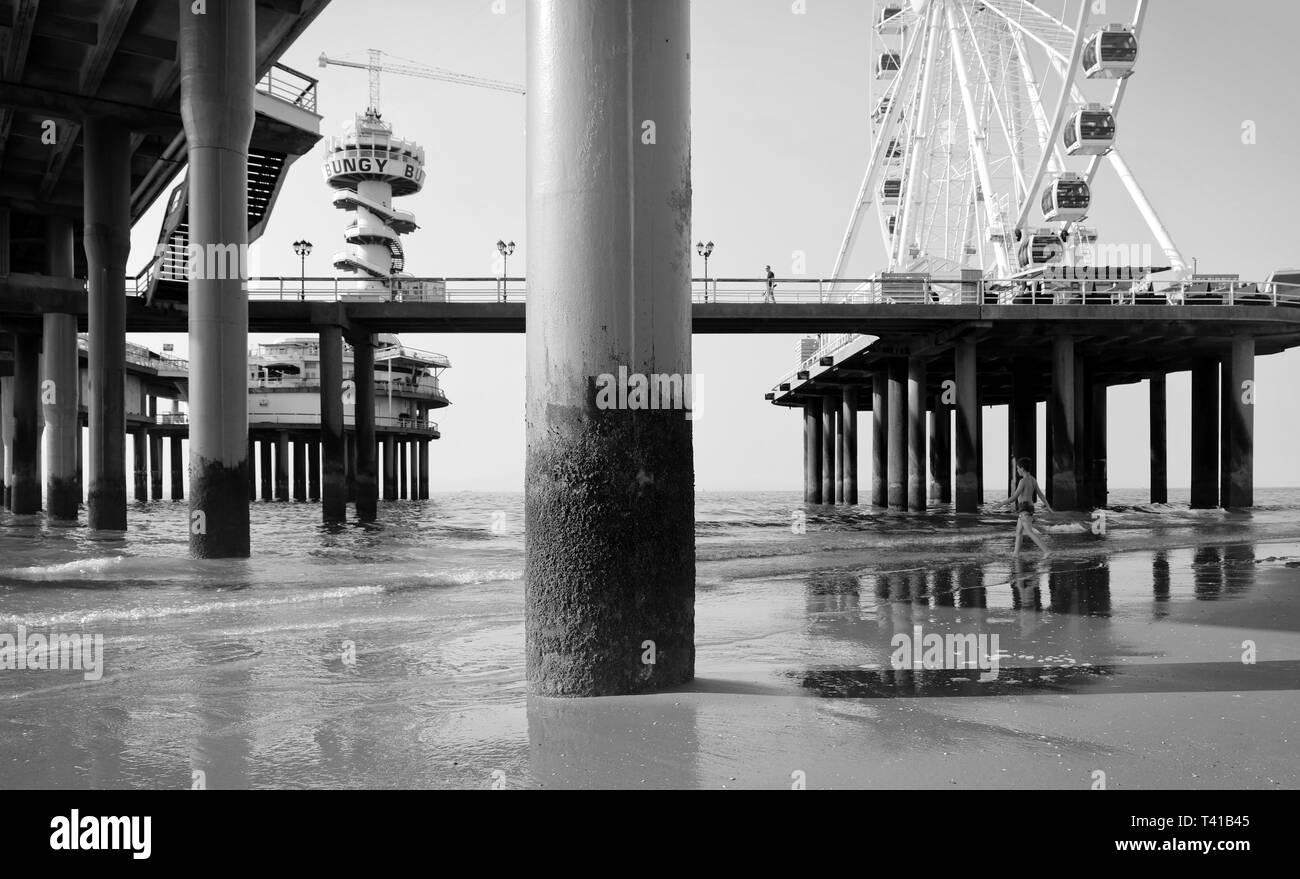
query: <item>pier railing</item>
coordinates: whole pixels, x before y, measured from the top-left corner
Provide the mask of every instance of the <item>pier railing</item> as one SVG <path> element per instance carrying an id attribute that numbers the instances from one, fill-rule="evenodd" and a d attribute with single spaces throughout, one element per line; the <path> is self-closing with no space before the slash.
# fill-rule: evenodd
<path id="1" fill-rule="evenodd" d="M 692 280 L 692 302 L 698 304 L 780 304 L 977 305 L 1017 304 L 1032 305 L 1243 305 L 1300 306 L 1300 284 L 1195 276 L 1181 282 L 1136 282 L 1130 279 L 1060 278 L 963 279 L 934 278 L 902 279 L 884 277 L 860 279 L 776 278 L 769 294 L 766 278 L 702 278 Z M 248 280 L 249 301 L 519 303 L 526 301 L 527 285 L 524 277 L 395 278 L 391 284 L 349 277 L 308 277 L 274 276 Z M 150 266 L 128 285 L 128 290 L 141 290 Z"/>
<path id="2" fill-rule="evenodd" d="M 311 112 L 315 113 L 317 106 L 317 90 L 318 80 L 283 64 L 275 63 L 256 85 L 256 90 Z"/>
<path id="3" fill-rule="evenodd" d="M 312 422 L 312 416 L 305 414 L 277 413 L 249 413 L 249 424 L 269 424 L 297 425 Z M 376 426 L 407 428 L 425 431 L 439 432 L 438 422 L 434 421 L 419 422 L 418 419 L 376 415 L 374 419 Z M 160 425 L 189 425 L 188 413 L 159 413 L 154 416 L 154 423 Z M 352 414 L 345 414 L 345 424 L 353 425 L 354 421 Z"/>

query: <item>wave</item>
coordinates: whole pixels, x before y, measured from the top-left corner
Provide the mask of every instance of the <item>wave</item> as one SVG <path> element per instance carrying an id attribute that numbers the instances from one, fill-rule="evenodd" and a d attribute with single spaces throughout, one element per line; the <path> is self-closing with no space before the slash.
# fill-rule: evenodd
<path id="1" fill-rule="evenodd" d="M 20 625 L 31 628 L 79 627 L 83 629 L 98 623 L 114 623 L 190 616 L 218 612 L 233 612 L 307 603 L 334 601 L 362 596 L 383 594 L 385 590 L 377 585 L 333 588 L 312 592 L 242 599 L 199 602 L 187 604 L 125 608 L 108 608 L 90 611 L 74 611 L 45 614 L 0 614 L 0 627 L 10 628 Z"/>

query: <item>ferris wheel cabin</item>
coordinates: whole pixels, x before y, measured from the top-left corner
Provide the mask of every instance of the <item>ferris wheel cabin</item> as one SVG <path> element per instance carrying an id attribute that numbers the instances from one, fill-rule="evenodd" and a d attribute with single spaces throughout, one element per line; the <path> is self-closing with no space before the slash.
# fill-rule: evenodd
<path id="1" fill-rule="evenodd" d="M 890 52 L 885 52 L 878 56 L 876 68 L 876 79 L 892 79 L 897 73 L 900 67 L 900 55 Z"/>
<path id="2" fill-rule="evenodd" d="M 885 157 L 888 160 L 900 159 L 902 156 L 902 147 L 897 139 L 891 139 L 886 146 Z"/>
<path id="3" fill-rule="evenodd" d="M 1064 254 L 1064 244 L 1062 235 L 1058 231 L 1048 228 L 1040 228 L 1030 234 L 1021 236 L 1019 232 L 1020 242 L 1017 253 L 1020 265 L 1024 268 L 1046 265 L 1057 261 Z"/>
<path id="4" fill-rule="evenodd" d="M 890 5 L 882 9 L 876 26 L 879 33 L 886 34 L 897 34 L 902 32 L 902 16 L 903 10 L 900 6 Z"/>
<path id="5" fill-rule="evenodd" d="M 883 121 L 889 113 L 892 101 L 891 97 L 887 95 L 880 99 L 872 113 L 871 117 L 874 122 L 879 123 Z"/>
<path id="6" fill-rule="evenodd" d="M 880 192 L 882 204 L 890 206 L 898 204 L 901 196 L 902 186 L 902 180 L 898 178 L 889 178 L 883 181 Z"/>
<path id="7" fill-rule="evenodd" d="M 1043 191 L 1041 205 L 1045 220 L 1071 222 L 1084 219 L 1087 215 L 1090 205 L 1090 187 L 1081 175 L 1066 172 L 1061 174 Z"/>
<path id="8" fill-rule="evenodd" d="M 1114 145 L 1116 130 L 1115 118 L 1111 110 L 1100 104 L 1089 103 L 1078 110 L 1067 120 L 1063 138 L 1063 142 L 1068 156 L 1085 155 L 1104 155 L 1110 152 Z"/>
<path id="9" fill-rule="evenodd" d="M 1121 24 L 1112 24 L 1088 37 L 1083 49 L 1081 64 L 1088 79 L 1115 79 L 1127 77 L 1133 72 L 1137 56 L 1138 44 L 1131 27 Z"/>

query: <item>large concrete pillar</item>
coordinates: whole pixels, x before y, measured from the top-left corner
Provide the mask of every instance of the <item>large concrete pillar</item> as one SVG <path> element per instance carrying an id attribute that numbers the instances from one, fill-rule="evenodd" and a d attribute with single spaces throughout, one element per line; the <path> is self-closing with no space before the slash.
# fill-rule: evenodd
<path id="1" fill-rule="evenodd" d="M 1052 443 L 1051 447 L 1052 463 L 1051 471 L 1053 508 L 1061 510 L 1079 510 L 1080 506 L 1077 490 L 1076 467 L 1076 398 L 1075 375 L 1076 363 L 1073 338 L 1062 335 L 1053 339 L 1052 392 L 1049 401 L 1049 427 Z"/>
<path id="2" fill-rule="evenodd" d="M 357 498 L 356 475 L 356 440 L 355 433 L 345 433 L 344 441 L 345 445 L 344 457 L 345 475 L 344 479 L 346 499 L 348 503 L 355 503 Z"/>
<path id="3" fill-rule="evenodd" d="M 907 510 L 908 456 L 908 410 L 907 359 L 897 358 L 888 363 L 888 506 L 892 509 Z"/>
<path id="4" fill-rule="evenodd" d="M 976 512 L 982 501 L 980 486 L 980 463 L 978 459 L 978 438 L 981 415 L 979 404 L 976 342 L 972 340 L 959 340 L 954 352 L 956 421 L 955 428 L 956 478 L 956 512 Z"/>
<path id="5" fill-rule="evenodd" d="M 690 376 L 691 187 L 690 183 L 689 6 L 686 0 L 622 3 L 599 0 L 529 0 L 527 7 L 527 212 L 529 293 L 527 303 L 526 630 L 528 683 L 535 694 L 600 695 L 650 690 L 691 680 L 694 670 L 694 549 L 692 424 L 681 409 L 606 409 L 597 405 L 597 378 L 626 368 L 631 375 Z"/>
<path id="6" fill-rule="evenodd" d="M 841 425 L 842 447 L 841 455 L 842 467 L 843 502 L 852 505 L 858 504 L 858 461 L 857 418 L 859 395 L 858 386 L 847 385 L 843 389 L 840 421 Z"/>
<path id="7" fill-rule="evenodd" d="M 883 371 L 878 371 L 872 374 L 872 458 L 871 481 L 871 502 L 873 506 L 886 507 L 888 503 L 888 435 L 889 392 L 887 374 Z"/>
<path id="8" fill-rule="evenodd" d="M 821 477 L 822 441 L 821 430 L 822 426 L 821 413 L 822 401 L 818 399 L 804 406 L 804 470 L 805 502 L 811 504 L 821 504 L 823 500 Z"/>
<path id="9" fill-rule="evenodd" d="M 837 446 L 836 429 L 835 425 L 837 404 L 835 398 L 829 395 L 822 398 L 821 417 L 822 421 L 821 430 L 822 447 L 821 456 L 821 490 L 823 501 L 827 505 L 836 503 L 835 488 L 835 450 Z"/>
<path id="10" fill-rule="evenodd" d="M 1092 508 L 1093 487 L 1092 482 L 1093 455 L 1092 450 L 1092 368 L 1076 349 L 1075 370 L 1075 480 L 1078 509 L 1085 510 Z"/>
<path id="11" fill-rule="evenodd" d="M 1226 508 L 1244 508 L 1253 506 L 1253 449 L 1255 389 L 1254 378 L 1254 358 L 1255 344 L 1253 338 L 1243 337 L 1234 339 L 1222 362 L 1222 409 L 1221 413 L 1223 452 L 1221 484 L 1221 503 Z"/>
<path id="12" fill-rule="evenodd" d="M 408 443 L 405 437 L 395 436 L 398 478 L 397 486 L 398 499 L 408 499 L 408 479 L 407 448 Z"/>
<path id="13" fill-rule="evenodd" d="M 177 0 L 180 21 L 178 54 L 180 63 L 181 111 L 188 146 L 189 238 L 192 253 L 204 253 L 196 272 L 193 257 L 188 288 L 191 510 L 190 549 L 193 557 L 247 557 L 250 553 L 249 513 L 247 497 L 247 341 L 248 149 L 254 121 L 254 3 L 211 3 L 202 15 L 193 13 L 189 0 Z"/>
<path id="14" fill-rule="evenodd" d="M 87 368 L 89 443 L 87 458 L 88 524 L 91 529 L 126 530 L 125 399 L 125 274 L 130 242 L 130 132 L 115 119 L 89 118 L 83 126 L 85 247 L 88 277 L 88 349 Z"/>
<path id="15" fill-rule="evenodd" d="M 362 521 L 373 521 L 377 518 L 378 486 L 376 462 L 375 417 L 374 344 L 373 335 L 361 335 L 349 340 L 353 346 L 354 380 L 355 468 L 354 475 L 357 517 Z"/>
<path id="16" fill-rule="evenodd" d="M 341 523 L 347 519 L 347 479 L 348 469 L 346 459 L 347 445 L 344 434 L 343 374 L 342 365 L 342 332 L 339 326 L 324 326 L 319 331 L 321 375 L 320 398 L 321 415 L 322 499 L 322 520 L 327 523 Z"/>
<path id="17" fill-rule="evenodd" d="M 918 511 L 926 509 L 927 475 L 926 443 L 927 435 L 926 412 L 926 363 L 922 358 L 912 357 L 908 361 L 908 444 L 907 465 L 908 469 L 907 488 L 908 509 Z"/>
<path id="18" fill-rule="evenodd" d="M 75 315 L 48 314 L 43 317 L 44 372 L 41 397 L 45 428 L 46 484 L 45 506 L 51 520 L 77 521 L 81 495 L 77 483 L 79 424 L 79 400 L 80 388 L 77 319 Z M 45 267 L 47 275 L 63 278 L 74 278 L 74 233 L 71 219 L 52 215 L 45 220 Z"/>
<path id="19" fill-rule="evenodd" d="M 248 445 L 247 460 L 249 461 L 248 474 L 248 498 L 250 502 L 256 501 L 258 496 L 257 491 L 257 467 L 254 465 L 257 460 L 257 454 L 256 441 L 253 433 L 251 431 L 248 438 Z"/>
<path id="20" fill-rule="evenodd" d="M 1219 437 L 1218 412 L 1219 394 L 1218 361 L 1206 356 L 1195 361 L 1191 373 L 1191 507 L 1195 509 L 1216 508 L 1219 502 L 1218 493 L 1220 488 L 1218 478 L 1220 464 L 1218 450 Z"/>
<path id="21" fill-rule="evenodd" d="M 42 505 L 40 440 L 39 428 L 42 418 L 40 398 L 40 373 L 41 335 L 35 331 L 14 333 L 14 345 L 12 411 L 14 422 L 11 447 L 13 456 L 12 475 L 11 510 L 16 514 L 34 514 L 40 512 Z"/>
<path id="22" fill-rule="evenodd" d="M 930 499 L 936 503 L 948 504 L 952 502 L 952 461 L 951 410 L 937 398 L 933 403 L 929 413 L 929 431 L 930 435 L 929 452 L 931 485 L 930 486 Z"/>
<path id="23" fill-rule="evenodd" d="M 1167 384 L 1165 374 L 1160 373 L 1149 376 L 1149 434 L 1150 456 L 1150 499 L 1152 503 L 1168 503 L 1167 450 Z"/>
<path id="24" fill-rule="evenodd" d="M 184 493 L 183 478 L 184 474 L 183 437 L 178 433 L 170 436 L 170 486 L 171 492 L 170 496 L 172 500 L 184 500 Z M 249 474 L 253 472 L 251 454 L 248 459 L 250 461 Z"/>
<path id="25" fill-rule="evenodd" d="M 1108 386 L 1094 376 L 1091 383 L 1091 402 L 1089 414 L 1089 453 L 1091 461 L 1090 485 L 1091 495 L 1091 505 L 1095 508 L 1105 508 L 1108 503 Z"/>

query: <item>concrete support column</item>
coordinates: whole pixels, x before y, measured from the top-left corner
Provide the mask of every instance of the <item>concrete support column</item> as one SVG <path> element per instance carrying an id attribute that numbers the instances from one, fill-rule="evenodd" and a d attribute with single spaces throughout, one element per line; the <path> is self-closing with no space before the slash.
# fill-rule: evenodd
<path id="1" fill-rule="evenodd" d="M 926 363 L 922 358 L 913 357 L 908 359 L 907 408 L 908 413 L 907 498 L 909 510 L 920 511 L 926 509 L 927 482 L 926 431 Z"/>
<path id="2" fill-rule="evenodd" d="M 408 447 L 408 442 L 405 437 L 395 437 L 396 447 L 398 478 L 398 499 L 405 499 L 409 498 L 409 482 L 407 453 Z"/>
<path id="3" fill-rule="evenodd" d="M 346 520 L 349 469 L 346 458 L 348 447 L 344 433 L 343 375 L 342 360 L 342 332 L 339 326 L 325 326 L 319 332 L 321 374 L 320 407 L 321 411 L 321 428 L 320 441 L 322 464 L 322 520 L 327 523 L 340 523 Z"/>
<path id="4" fill-rule="evenodd" d="M 429 451 L 431 442 L 427 439 L 421 439 L 419 443 L 419 499 L 424 500 L 429 498 L 430 473 L 429 469 L 430 461 Z"/>
<path id="5" fill-rule="evenodd" d="M 309 501 L 315 502 L 321 500 L 321 445 L 319 439 L 311 438 L 306 441 L 308 476 L 308 489 L 307 496 Z"/>
<path id="6" fill-rule="evenodd" d="M 249 512 L 247 498 L 247 341 L 248 149 L 254 121 L 255 41 L 254 3 L 212 3 L 204 14 L 193 14 L 189 0 L 178 0 L 181 112 L 188 146 L 189 238 L 191 247 L 203 249 L 202 272 L 191 269 L 188 287 L 190 368 L 189 392 L 191 499 L 190 553 L 197 558 L 246 557 L 250 554 Z"/>
<path id="7" fill-rule="evenodd" d="M 1090 481 L 1091 503 L 1094 508 L 1105 508 L 1108 503 L 1108 386 L 1094 378 L 1091 385 L 1091 401 L 1088 426 L 1089 434 L 1089 451 L 1091 462 L 1091 476 Z"/>
<path id="8" fill-rule="evenodd" d="M 956 462 L 956 512 L 976 512 L 982 501 L 980 489 L 980 463 L 978 459 L 978 439 L 981 414 L 979 404 L 976 343 L 972 340 L 961 340 L 956 343 L 954 356 L 956 408 L 955 440 Z"/>
<path id="9" fill-rule="evenodd" d="M 274 475 L 275 487 L 275 500 L 280 501 L 288 501 L 290 496 L 290 476 L 289 443 L 287 431 L 278 431 L 276 435 L 275 452 L 275 471 Z"/>
<path id="10" fill-rule="evenodd" d="M 353 348 L 354 378 L 355 468 L 356 514 L 361 521 L 374 521 L 377 517 L 378 487 L 376 461 L 375 416 L 374 339 L 372 335 L 363 335 L 350 340 Z"/>
<path id="11" fill-rule="evenodd" d="M 80 387 L 77 319 L 75 315 L 48 314 L 43 317 L 44 380 L 41 397 L 45 428 L 46 484 L 45 506 L 51 519 L 69 521 L 78 520 L 81 493 L 77 484 L 79 432 L 79 401 Z M 51 277 L 74 278 L 74 230 L 70 218 L 52 216 L 45 220 L 45 271 Z"/>
<path id="12" fill-rule="evenodd" d="M 125 286 L 126 262 L 130 247 L 130 131 L 114 119 L 90 118 L 83 125 L 84 187 L 84 244 L 87 258 L 88 316 L 88 353 L 87 372 L 89 436 L 87 462 L 88 524 L 91 529 L 122 530 L 127 529 L 125 443 Z"/>
<path id="13" fill-rule="evenodd" d="M 261 493 L 262 500 L 267 501 L 274 499 L 273 457 L 272 444 L 269 435 L 263 434 L 260 443 L 260 471 Z"/>
<path id="14" fill-rule="evenodd" d="M 148 433 L 149 441 L 149 471 L 151 499 L 157 501 L 163 498 L 163 436 L 152 429 Z"/>
<path id="15" fill-rule="evenodd" d="M 1218 450 L 1219 436 L 1218 415 L 1219 394 L 1218 361 L 1211 358 L 1201 358 L 1195 362 L 1191 371 L 1191 507 L 1195 509 L 1211 509 L 1218 506 L 1219 481 L 1218 476 L 1220 464 Z"/>
<path id="16" fill-rule="evenodd" d="M 40 441 L 39 428 L 42 418 L 40 398 L 40 371 L 41 335 L 33 331 L 14 334 L 14 345 L 12 411 L 14 422 L 11 447 L 13 457 L 12 474 L 11 511 L 16 514 L 34 514 L 40 512 L 42 506 Z"/>
<path id="17" fill-rule="evenodd" d="M 1149 376 L 1149 434 L 1150 456 L 1150 499 L 1152 503 L 1168 503 L 1167 428 L 1167 385 L 1165 373 Z"/>
<path id="18" fill-rule="evenodd" d="M 251 431 L 248 438 L 248 443 L 247 460 L 249 461 L 248 474 L 248 498 L 250 502 L 257 501 L 257 468 L 255 465 L 257 458 L 256 441 Z"/>
<path id="19" fill-rule="evenodd" d="M 183 482 L 184 470 L 183 447 L 183 437 L 179 434 L 175 434 L 170 437 L 170 496 L 172 500 L 184 500 L 184 487 Z M 252 457 L 250 453 L 248 460 L 251 462 L 248 471 L 250 475 L 249 485 L 251 486 L 251 475 L 253 471 L 251 465 Z"/>
<path id="20" fill-rule="evenodd" d="M 1051 433 L 1051 453 L 1052 507 L 1061 510 L 1079 510 L 1080 505 L 1077 489 L 1076 466 L 1076 420 L 1075 355 L 1073 338 L 1066 336 L 1057 336 L 1053 341 L 1052 390 L 1049 402 L 1049 429 Z"/>
<path id="21" fill-rule="evenodd" d="M 347 433 L 345 437 L 345 451 L 344 455 L 345 473 L 345 495 L 348 503 L 355 503 L 357 498 L 356 477 L 356 448 L 355 433 Z"/>
<path id="22" fill-rule="evenodd" d="M 840 419 L 841 425 L 842 444 L 841 459 L 843 463 L 842 472 L 843 502 L 852 505 L 858 504 L 858 461 L 857 418 L 859 398 L 859 388 L 851 385 L 843 388 L 841 415 Z"/>
<path id="23" fill-rule="evenodd" d="M 692 423 L 680 409 L 603 409 L 596 406 L 595 383 L 601 374 L 690 375 L 690 19 L 687 0 L 616 4 L 600 0 L 529 0 L 527 7 L 527 214 L 529 295 L 527 300 L 526 631 L 528 680 L 533 693 L 550 695 L 599 695 L 651 690 L 688 681 L 694 674 L 694 547 Z M 644 662 L 647 641 L 654 642 L 655 663 Z M 653 120 L 651 140 L 642 120 Z"/>
<path id="24" fill-rule="evenodd" d="M 146 502 L 148 498 L 148 431 L 142 426 L 137 426 L 133 431 L 133 455 L 134 499 L 139 502 Z"/>
<path id="25" fill-rule="evenodd" d="M 805 502 L 811 504 L 819 504 L 823 502 L 821 475 L 822 442 L 821 431 L 821 401 L 817 400 L 804 406 L 804 472 Z"/>
<path id="26" fill-rule="evenodd" d="M 307 498 L 307 442 L 303 439 L 294 439 L 293 444 L 293 501 L 305 502 Z"/>
<path id="27" fill-rule="evenodd" d="M 835 449 L 837 445 L 835 423 L 836 403 L 833 397 L 823 396 L 821 408 L 821 429 L 820 434 L 822 442 L 821 457 L 821 486 L 822 502 L 829 505 L 835 503 Z"/>
<path id="28" fill-rule="evenodd" d="M 1222 363 L 1222 452 L 1221 503 L 1226 508 L 1245 508 L 1253 506 L 1253 450 L 1255 389 L 1254 374 L 1255 344 L 1253 338 L 1242 337 L 1234 340 Z"/>
<path id="29" fill-rule="evenodd" d="M 1032 378 L 1040 373 L 1032 362 L 1018 359 L 1013 363 L 1012 380 L 1012 402 L 1009 410 L 1010 456 L 1012 460 L 1009 470 L 1009 492 L 1017 479 L 1015 462 L 1021 458 L 1028 458 L 1034 462 L 1035 476 L 1041 478 L 1042 472 L 1037 459 L 1037 407 L 1035 389 Z"/>
<path id="30" fill-rule="evenodd" d="M 6 510 L 12 509 L 12 487 L 13 453 L 12 444 L 15 425 L 12 408 L 13 402 L 13 376 L 0 377 L 0 441 L 2 441 L 3 473 L 3 484 L 4 490 L 3 505 Z"/>
<path id="31" fill-rule="evenodd" d="M 843 452 L 844 442 L 843 438 L 842 395 L 836 394 L 827 397 L 826 404 L 831 407 L 834 427 L 834 442 L 833 465 L 831 476 L 833 484 L 834 500 L 835 504 L 842 504 L 844 500 L 843 493 L 843 479 L 844 473 Z"/>
<path id="32" fill-rule="evenodd" d="M 399 445 L 397 437 L 389 435 L 380 440 L 383 453 L 383 500 L 390 501 L 398 499 L 397 458 Z"/>
<path id="33" fill-rule="evenodd" d="M 930 497 L 932 501 L 943 504 L 952 503 L 952 459 L 951 410 L 939 400 L 935 399 L 929 413 L 930 450 L 929 454 L 931 483 L 930 488 Z"/>
<path id="34" fill-rule="evenodd" d="M 1091 508 L 1093 495 L 1092 474 L 1093 462 L 1092 443 L 1092 391 L 1091 367 L 1076 350 L 1075 369 L 1075 477 L 1078 509 L 1086 510 Z"/>
<path id="35" fill-rule="evenodd" d="M 871 504 L 877 507 L 886 507 L 888 503 L 888 431 L 889 395 L 887 374 L 881 371 L 872 374 L 872 458 L 871 481 Z"/>
<path id="36" fill-rule="evenodd" d="M 908 460 L 908 405 L 907 360 L 900 358 L 888 362 L 888 495 L 888 506 L 892 509 L 907 510 Z"/>

